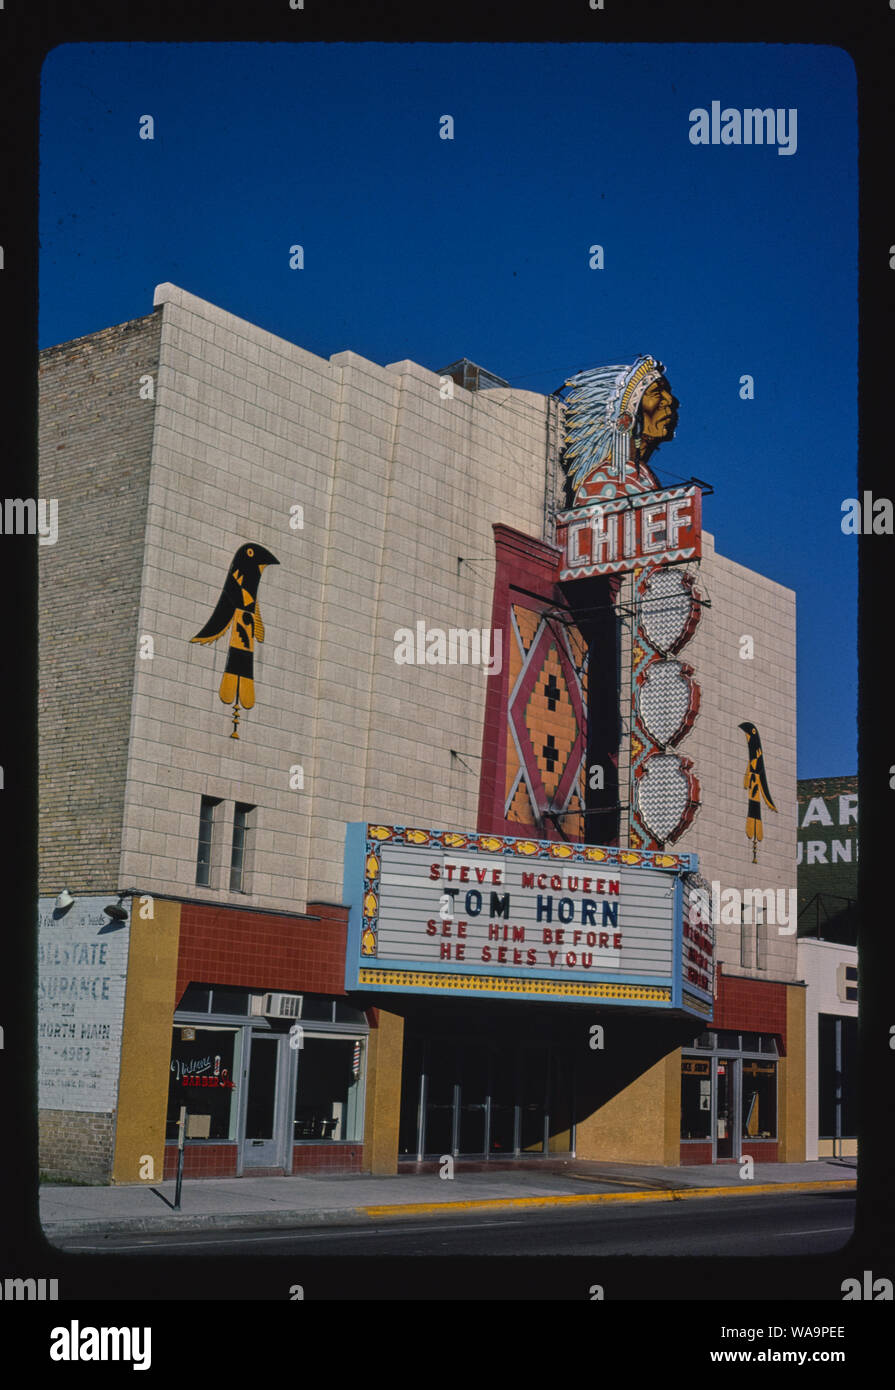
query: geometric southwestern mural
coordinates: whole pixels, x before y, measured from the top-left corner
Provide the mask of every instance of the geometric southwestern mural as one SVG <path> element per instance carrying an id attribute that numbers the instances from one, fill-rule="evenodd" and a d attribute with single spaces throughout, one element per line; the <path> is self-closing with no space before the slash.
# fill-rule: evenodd
<path id="1" fill-rule="evenodd" d="M 511 636 L 509 644 L 509 693 L 507 713 L 507 748 L 504 814 L 506 820 L 529 826 L 539 826 L 553 815 L 564 836 L 572 841 L 585 838 L 584 822 L 586 758 L 587 646 L 580 632 L 552 609 L 539 610 L 516 603 L 511 606 Z"/>

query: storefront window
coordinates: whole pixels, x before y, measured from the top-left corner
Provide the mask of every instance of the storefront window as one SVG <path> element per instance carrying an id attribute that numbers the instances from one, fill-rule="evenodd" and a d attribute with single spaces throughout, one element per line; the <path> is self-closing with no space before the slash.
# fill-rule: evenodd
<path id="1" fill-rule="evenodd" d="M 317 997 L 305 995 L 302 1002 L 301 1017 L 302 1022 L 331 1022 L 333 1018 L 333 1008 L 334 1000 L 329 997 Z"/>
<path id="2" fill-rule="evenodd" d="M 694 1044 L 694 1048 L 709 1039 L 712 1055 L 686 1054 L 682 1056 L 681 1103 L 681 1140 L 712 1142 L 714 1156 L 721 1159 L 733 1156 L 746 1141 L 774 1140 L 777 1136 L 777 1083 L 776 1040 L 774 1036 L 752 1032 L 737 1033 L 722 1030 L 702 1035 Z"/>
<path id="3" fill-rule="evenodd" d="M 211 1011 L 218 1014 L 247 1015 L 249 1008 L 249 999 L 247 990 L 230 989 L 215 987 L 212 993 Z"/>
<path id="4" fill-rule="evenodd" d="M 776 1062 L 744 1059 L 742 1063 L 742 1139 L 775 1139 L 777 1134 L 776 1122 L 777 1100 Z"/>
<path id="5" fill-rule="evenodd" d="M 685 1140 L 711 1140 L 711 1059 L 682 1057 L 681 1097 L 681 1138 Z"/>
<path id="6" fill-rule="evenodd" d="M 236 1136 L 237 1092 L 234 1080 L 239 1060 L 239 1030 L 181 1026 L 174 1027 L 170 1067 L 166 1138 L 173 1141 L 179 1137 L 177 1124 L 181 1107 L 186 1106 L 189 1119 L 188 1136 L 191 1140 L 204 1139 L 233 1140 Z"/>
<path id="7" fill-rule="evenodd" d="M 211 991 L 209 987 L 204 985 L 191 983 L 186 989 L 178 1005 L 179 1011 L 188 1012 L 208 1013 L 210 1009 L 210 1001 Z"/>
<path id="8" fill-rule="evenodd" d="M 305 1035 L 298 1053 L 298 1069 L 294 1115 L 294 1137 L 295 1141 L 308 1140 L 358 1141 L 362 1139 L 362 1084 L 365 1038 L 311 1037 Z"/>
<path id="9" fill-rule="evenodd" d="M 855 1138 L 857 1134 L 857 1019 L 853 1017 L 825 1015 L 819 1015 L 818 1062 L 819 1137 L 824 1138 L 836 1138 L 837 1078 L 840 1093 L 840 1134 L 844 1137 Z M 837 1031 L 839 1036 L 841 1071 L 837 1077 L 836 1060 L 836 1041 Z"/>

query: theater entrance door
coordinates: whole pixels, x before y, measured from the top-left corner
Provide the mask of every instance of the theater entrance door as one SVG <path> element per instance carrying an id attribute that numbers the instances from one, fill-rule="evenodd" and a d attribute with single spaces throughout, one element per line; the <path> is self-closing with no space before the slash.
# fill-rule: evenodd
<path id="1" fill-rule="evenodd" d="M 558 1043 L 432 1036 L 425 1038 L 408 1038 L 404 1057 L 400 1151 L 402 1157 L 430 1158 L 448 1155 L 472 1158 L 517 1158 L 572 1154 L 574 1145 L 571 1069 L 566 1046 Z"/>

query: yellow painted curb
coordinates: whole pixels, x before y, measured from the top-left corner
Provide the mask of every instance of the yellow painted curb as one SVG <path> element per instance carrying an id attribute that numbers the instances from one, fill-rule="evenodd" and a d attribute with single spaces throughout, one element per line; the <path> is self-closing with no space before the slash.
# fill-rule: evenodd
<path id="1" fill-rule="evenodd" d="M 364 1206 L 355 1209 L 372 1217 L 428 1214 L 449 1211 L 517 1209 L 531 1207 L 569 1206 L 638 1201 L 670 1201 L 728 1195 L 733 1196 L 801 1191 L 848 1190 L 856 1187 L 856 1180 L 830 1180 L 826 1181 L 795 1183 L 770 1183 L 750 1185 L 698 1188 L 685 1188 L 659 1191 L 651 1190 L 618 1193 L 578 1194 L 513 1198 L 475 1199 L 460 1201 Z"/>

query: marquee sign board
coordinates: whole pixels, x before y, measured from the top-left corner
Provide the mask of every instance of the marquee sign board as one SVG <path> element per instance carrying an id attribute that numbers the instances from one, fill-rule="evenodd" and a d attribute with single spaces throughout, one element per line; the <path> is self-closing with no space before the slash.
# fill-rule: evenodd
<path id="1" fill-rule="evenodd" d="M 350 906 L 345 989 L 404 993 L 538 999 L 564 999 L 692 1014 L 711 1016 L 710 927 L 700 937 L 702 964 L 697 972 L 690 956 L 691 882 L 695 882 L 697 856 L 480 834 L 355 823 L 346 828 L 345 900 Z"/>
<path id="2" fill-rule="evenodd" d="M 559 576 L 560 582 L 599 575 L 627 572 L 645 566 L 701 559 L 701 489 L 697 486 L 684 486 L 592 503 L 559 513 L 557 517 L 557 544 L 562 550 Z"/>

